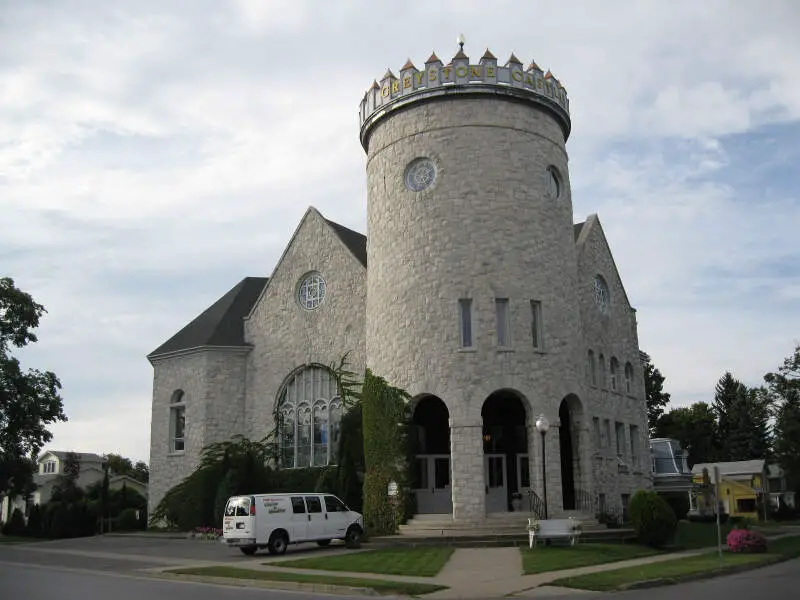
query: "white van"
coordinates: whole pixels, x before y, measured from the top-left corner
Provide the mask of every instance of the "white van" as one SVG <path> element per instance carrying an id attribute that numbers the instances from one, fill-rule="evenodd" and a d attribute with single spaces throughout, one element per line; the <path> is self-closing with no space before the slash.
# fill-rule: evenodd
<path id="1" fill-rule="evenodd" d="M 343 539 L 350 545 L 358 545 L 364 532 L 362 515 L 349 509 L 340 499 L 331 494 L 309 493 L 278 493 L 235 496 L 227 500 L 223 520 L 223 543 L 230 547 L 238 547 L 245 555 L 252 555 L 259 549 L 267 548 L 271 554 L 285 554 L 288 544 L 316 541 L 320 546 L 327 546 L 332 539 Z"/>

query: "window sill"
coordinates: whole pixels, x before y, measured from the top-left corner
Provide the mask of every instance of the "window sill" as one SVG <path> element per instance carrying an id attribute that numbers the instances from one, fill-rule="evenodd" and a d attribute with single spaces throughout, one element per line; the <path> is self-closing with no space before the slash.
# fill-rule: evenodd
<path id="1" fill-rule="evenodd" d="M 542 355 L 547 354 L 547 352 L 545 349 L 539 348 L 533 348 L 534 353 Z"/>
<path id="2" fill-rule="evenodd" d="M 178 456 L 184 456 L 185 454 L 185 450 L 180 450 L 182 451 L 172 451 L 168 452 L 167 456 L 169 457 Z"/>
<path id="3" fill-rule="evenodd" d="M 499 353 L 503 353 L 514 352 L 514 348 L 510 347 L 496 347 L 495 350 Z"/>
<path id="4" fill-rule="evenodd" d="M 474 347 L 460 347 L 458 348 L 458 352 L 467 353 L 476 353 L 477 351 L 477 347 L 472 346 Z"/>

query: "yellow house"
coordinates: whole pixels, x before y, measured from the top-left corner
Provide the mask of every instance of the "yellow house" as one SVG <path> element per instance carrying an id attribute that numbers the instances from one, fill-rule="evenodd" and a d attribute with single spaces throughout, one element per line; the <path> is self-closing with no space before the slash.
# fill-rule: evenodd
<path id="1" fill-rule="evenodd" d="M 768 494 L 766 465 L 764 460 L 743 461 L 695 464 L 692 469 L 693 479 L 696 486 L 695 490 L 690 496 L 690 512 L 713 513 L 714 473 L 714 466 L 719 469 L 720 482 L 718 492 L 718 498 L 723 512 L 732 517 L 746 517 L 756 520 L 763 517 L 759 512 L 759 500 L 763 495 Z M 703 486 L 704 482 L 710 484 L 708 491 L 704 491 Z"/>

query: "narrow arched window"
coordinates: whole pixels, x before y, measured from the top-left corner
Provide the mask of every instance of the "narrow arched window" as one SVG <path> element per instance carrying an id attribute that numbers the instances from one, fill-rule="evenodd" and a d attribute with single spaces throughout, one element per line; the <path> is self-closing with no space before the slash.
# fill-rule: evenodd
<path id="1" fill-rule="evenodd" d="M 186 411 L 185 392 L 180 389 L 176 389 L 172 394 L 170 399 L 169 432 L 169 452 L 184 452 L 185 448 Z"/>
<path id="2" fill-rule="evenodd" d="M 606 387 L 606 372 L 605 359 L 603 354 L 601 353 L 598 358 L 599 368 L 599 385 L 602 389 Z"/>
<path id="3" fill-rule="evenodd" d="M 616 357 L 612 357 L 610 361 L 610 382 L 612 391 L 617 391 L 618 364 Z"/>
<path id="4" fill-rule="evenodd" d="M 587 356 L 588 366 L 588 373 L 589 381 L 591 385 L 596 385 L 596 367 L 594 353 L 592 350 L 588 350 Z"/>
<path id="5" fill-rule="evenodd" d="M 277 429 L 280 451 L 280 465 L 285 468 L 320 466 L 335 463 L 337 456 L 340 425 L 342 414 L 342 404 L 335 379 L 327 368 L 314 366 L 301 369 L 291 376 L 279 395 L 277 413 L 278 418 Z"/>
<path id="6" fill-rule="evenodd" d="M 631 363 L 627 362 L 625 366 L 625 389 L 628 394 L 632 393 L 633 385 L 633 368 Z"/>

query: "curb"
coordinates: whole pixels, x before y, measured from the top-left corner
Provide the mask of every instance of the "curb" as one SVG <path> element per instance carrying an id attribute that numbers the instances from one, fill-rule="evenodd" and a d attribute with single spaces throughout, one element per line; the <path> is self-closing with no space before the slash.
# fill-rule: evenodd
<path id="1" fill-rule="evenodd" d="M 795 559 L 797 557 L 789 556 L 778 556 L 765 561 L 749 564 L 726 567 L 684 576 L 654 579 L 641 581 L 623 585 L 605 592 L 625 591 L 630 590 L 645 589 L 712 579 L 718 577 L 732 575 L 770 566 Z"/>
<path id="2" fill-rule="evenodd" d="M 376 590 L 369 588 L 354 587 L 328 584 L 318 584 L 293 582 L 274 581 L 251 579 L 179 574 L 158 573 L 153 576 L 162 579 L 214 584 L 239 587 L 304 591 L 330 594 L 351 595 L 360 595 L 373 597 L 381 595 Z"/>

